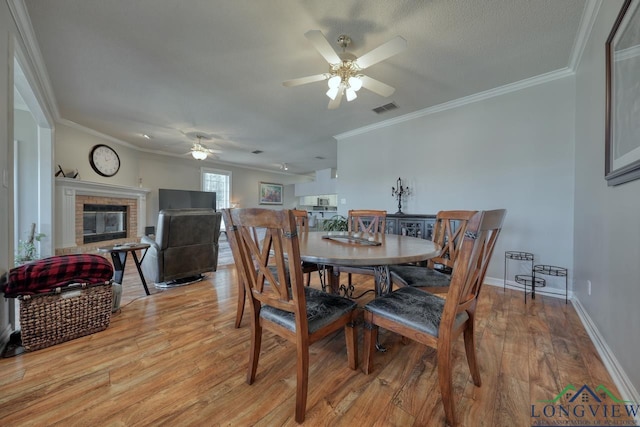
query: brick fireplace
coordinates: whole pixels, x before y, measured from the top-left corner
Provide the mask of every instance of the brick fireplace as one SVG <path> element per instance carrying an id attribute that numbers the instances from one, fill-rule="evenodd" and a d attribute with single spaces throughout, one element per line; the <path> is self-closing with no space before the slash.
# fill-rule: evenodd
<path id="1" fill-rule="evenodd" d="M 56 178 L 56 255 L 75 253 L 95 252 L 97 247 L 110 245 L 116 243 L 138 241 L 143 234 L 146 223 L 146 197 L 150 190 L 148 189 L 82 181 L 68 178 Z M 83 217 L 85 205 L 93 205 L 104 206 L 108 205 L 122 206 L 126 213 L 126 237 L 110 240 L 88 243 L 84 243 Z"/>

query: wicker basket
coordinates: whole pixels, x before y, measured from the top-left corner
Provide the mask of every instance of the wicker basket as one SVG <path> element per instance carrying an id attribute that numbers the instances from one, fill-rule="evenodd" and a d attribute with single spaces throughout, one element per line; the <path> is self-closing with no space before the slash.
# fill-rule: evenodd
<path id="1" fill-rule="evenodd" d="M 112 308 L 112 301 L 113 297 L 111 281 L 99 284 L 76 284 L 57 289 L 51 293 L 19 296 L 20 304 L 20 317 L 22 344 L 26 351 L 33 351 L 47 347 L 106 329 L 109 325 Z"/>

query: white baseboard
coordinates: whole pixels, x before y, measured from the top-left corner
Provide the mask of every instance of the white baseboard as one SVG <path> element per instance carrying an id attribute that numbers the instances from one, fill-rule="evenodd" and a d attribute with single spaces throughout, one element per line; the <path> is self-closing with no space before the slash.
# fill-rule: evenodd
<path id="1" fill-rule="evenodd" d="M 629 400 L 640 404 L 640 395 L 623 369 L 617 360 L 615 356 L 585 309 L 578 298 L 574 298 L 573 302 L 575 309 L 601 358 L 605 367 L 611 376 L 621 395 L 622 400 Z M 640 424 L 640 413 L 635 418 L 636 423 Z"/>
<path id="2" fill-rule="evenodd" d="M 565 299 L 564 289 L 561 289 L 548 287 L 546 288 L 536 288 L 536 294 L 556 298 Z M 485 284 L 498 287 L 504 287 L 505 285 L 502 279 L 495 278 L 489 277 L 485 277 L 484 285 Z M 523 286 L 513 281 L 507 280 L 506 283 L 506 288 L 519 291 L 524 292 Z M 571 290 L 569 288 L 567 297 L 571 302 L 573 299 L 573 295 Z"/>
<path id="3" fill-rule="evenodd" d="M 618 389 L 621 395 L 621 399 L 640 403 L 640 395 L 623 369 L 617 360 L 615 356 L 592 320 L 578 298 L 575 297 L 571 291 L 569 291 L 569 297 L 583 325 L 602 360 L 604 365 Z M 486 277 L 484 283 L 492 286 L 503 287 L 505 282 L 501 279 Z M 550 293 L 536 290 L 537 294 L 553 297 L 564 298 L 564 294 Z M 506 288 L 517 290 L 524 292 L 521 286 L 512 286 L 515 284 L 508 281 L 506 283 Z M 634 419 L 636 423 L 640 425 L 640 413 Z"/>

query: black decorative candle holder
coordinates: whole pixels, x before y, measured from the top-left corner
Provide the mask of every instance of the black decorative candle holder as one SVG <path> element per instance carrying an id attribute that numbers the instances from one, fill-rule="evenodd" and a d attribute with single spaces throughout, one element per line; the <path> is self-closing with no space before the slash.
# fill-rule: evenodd
<path id="1" fill-rule="evenodd" d="M 392 197 L 396 197 L 398 202 L 398 210 L 395 214 L 403 214 L 402 209 L 402 197 L 410 195 L 410 191 L 409 187 L 403 187 L 402 182 L 400 176 L 397 181 L 397 186 L 392 188 Z"/>

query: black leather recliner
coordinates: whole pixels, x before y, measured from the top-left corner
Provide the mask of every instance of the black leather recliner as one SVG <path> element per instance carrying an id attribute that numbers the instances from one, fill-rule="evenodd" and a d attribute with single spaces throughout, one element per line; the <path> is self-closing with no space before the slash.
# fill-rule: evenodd
<path id="1" fill-rule="evenodd" d="M 168 209 L 160 211 L 159 215 L 155 240 L 147 236 L 142 237 L 141 242 L 151 245 L 142 262 L 142 268 L 145 278 L 154 283 L 161 283 L 175 281 L 186 278 L 199 277 L 202 273 L 217 270 L 218 254 L 218 241 L 222 216 L 220 212 L 216 212 L 212 209 Z"/>

